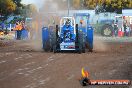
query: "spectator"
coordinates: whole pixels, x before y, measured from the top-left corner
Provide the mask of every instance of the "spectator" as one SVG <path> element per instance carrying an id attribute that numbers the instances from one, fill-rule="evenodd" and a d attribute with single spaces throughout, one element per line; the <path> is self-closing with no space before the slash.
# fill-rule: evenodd
<path id="1" fill-rule="evenodd" d="M 126 36 L 128 36 L 129 38 L 130 34 L 130 27 L 128 26 L 126 26 Z"/>
<path id="2" fill-rule="evenodd" d="M 114 35 L 117 36 L 118 34 L 118 26 L 116 22 L 114 25 Z"/>
<path id="3" fill-rule="evenodd" d="M 130 37 L 132 34 L 132 24 L 130 24 Z"/>
<path id="4" fill-rule="evenodd" d="M 124 30 L 124 36 L 126 36 L 126 26 L 127 28 L 126 24 L 123 24 Z"/>
<path id="5" fill-rule="evenodd" d="M 4 20 L 1 25 L 2 29 L 2 31 L 5 27 L 5 25 Z"/>

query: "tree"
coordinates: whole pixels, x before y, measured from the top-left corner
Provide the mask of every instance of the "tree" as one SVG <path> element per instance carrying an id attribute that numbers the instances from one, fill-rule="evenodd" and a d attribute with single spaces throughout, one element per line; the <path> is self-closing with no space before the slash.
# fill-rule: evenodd
<path id="1" fill-rule="evenodd" d="M 80 7 L 80 0 L 73 0 L 73 4 L 74 2 L 73 6 L 74 8 L 79 9 Z"/>
<path id="2" fill-rule="evenodd" d="M 122 0 L 122 8 L 129 8 L 129 3 L 132 2 L 131 0 Z M 130 8 L 131 8 L 131 7 L 130 6 Z"/>
<path id="3" fill-rule="evenodd" d="M 24 6 L 21 4 L 21 0 L 13 0 L 14 3 L 19 7 Z"/>
<path id="4" fill-rule="evenodd" d="M 105 11 L 107 12 L 111 12 L 122 13 L 122 0 L 107 0 L 103 3 Z"/>
<path id="5" fill-rule="evenodd" d="M 84 6 L 89 9 L 94 9 L 96 6 L 95 0 L 84 0 Z"/>
<path id="6" fill-rule="evenodd" d="M 15 9 L 14 14 L 19 15 L 23 14 L 22 13 L 22 9 L 25 7 L 23 6 L 25 5 L 21 4 L 21 0 L 13 0 L 13 1 L 16 5 L 16 11 Z"/>
<path id="7" fill-rule="evenodd" d="M 26 4 L 22 10 L 24 11 L 22 11 L 23 13 L 22 14 L 26 17 L 30 17 L 34 16 L 37 12 L 37 7 L 33 4 L 28 4 L 27 6 Z"/>
<path id="8" fill-rule="evenodd" d="M 130 2 L 129 3 L 128 7 L 132 9 L 132 1 Z"/>
<path id="9" fill-rule="evenodd" d="M 122 9 L 127 8 L 132 8 L 132 1 L 130 0 L 84 0 L 83 5 L 84 3 L 84 6 L 88 9 L 95 9 L 97 13 L 101 11 L 102 12 L 106 11 L 107 12 L 114 12 L 121 13 L 122 11 Z"/>
<path id="10" fill-rule="evenodd" d="M 16 7 L 16 4 L 11 0 L 0 0 L 0 14 L 6 16 L 10 15 L 11 14 L 15 11 Z"/>

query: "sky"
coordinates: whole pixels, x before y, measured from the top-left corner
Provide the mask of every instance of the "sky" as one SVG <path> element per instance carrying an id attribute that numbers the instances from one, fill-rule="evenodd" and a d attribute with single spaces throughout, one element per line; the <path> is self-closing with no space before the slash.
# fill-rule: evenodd
<path id="1" fill-rule="evenodd" d="M 45 0 L 22 0 L 22 2 L 20 3 L 27 4 L 35 4 L 39 10 L 40 6 L 41 8 Z"/>

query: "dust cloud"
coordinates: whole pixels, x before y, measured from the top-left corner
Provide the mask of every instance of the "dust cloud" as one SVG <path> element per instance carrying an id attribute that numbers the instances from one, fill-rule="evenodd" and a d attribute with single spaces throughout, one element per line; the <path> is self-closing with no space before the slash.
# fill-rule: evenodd
<path id="1" fill-rule="evenodd" d="M 93 46 L 95 51 L 102 52 L 103 51 L 107 51 L 108 47 L 106 43 L 104 42 L 103 37 L 102 37 L 95 35 L 94 36 L 94 46 Z"/>
<path id="2" fill-rule="evenodd" d="M 32 25 L 37 27 L 32 27 L 32 29 L 30 31 L 30 45 L 33 49 L 39 51 L 37 50 L 42 50 L 42 27 L 48 27 L 53 26 L 54 30 L 55 29 L 55 25 L 59 24 L 59 21 L 62 16 L 67 16 L 67 0 L 40 0 L 39 4 L 40 3 L 42 4 L 41 8 L 38 7 L 39 9 L 38 13 L 37 13 L 33 15 L 33 18 L 34 24 Z M 94 50 L 99 51 L 106 51 L 107 47 L 105 43 L 100 39 L 99 40 L 97 35 L 94 39 Z M 35 1 L 39 2 L 37 0 Z M 36 5 L 38 6 L 40 5 Z"/>
<path id="3" fill-rule="evenodd" d="M 38 50 L 36 51 L 42 50 L 42 28 L 44 27 L 48 27 L 52 26 L 54 28 L 53 30 L 55 29 L 55 25 L 59 24 L 60 17 L 63 16 L 67 15 L 67 11 L 64 10 L 67 10 L 67 0 L 40 0 L 39 3 L 41 3 L 41 7 L 38 6 L 40 5 L 35 5 L 39 7 L 36 7 L 39 9 L 38 12 L 39 13 L 33 14 L 32 19 L 33 19 L 32 22 L 32 26 L 29 31 L 30 33 L 29 32 L 30 36 L 30 43 L 29 43 L 33 50 Z M 65 11 L 62 13 L 60 13 L 60 11 Z M 36 0 L 36 4 L 37 4 L 38 0 Z"/>

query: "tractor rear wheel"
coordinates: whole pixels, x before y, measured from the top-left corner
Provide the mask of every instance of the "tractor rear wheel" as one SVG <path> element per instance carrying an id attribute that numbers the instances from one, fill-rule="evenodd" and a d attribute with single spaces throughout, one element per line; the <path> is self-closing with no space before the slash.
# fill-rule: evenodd
<path id="1" fill-rule="evenodd" d="M 75 44 L 75 48 L 78 53 L 81 53 L 81 50 L 79 42 L 79 35 L 78 28 L 78 24 L 76 24 L 76 37 Z"/>
<path id="2" fill-rule="evenodd" d="M 81 49 L 83 54 L 84 52 L 85 54 L 85 36 L 82 31 L 79 31 L 79 45 L 83 48 Z"/>
<path id="3" fill-rule="evenodd" d="M 89 52 L 93 52 L 93 49 L 89 49 Z"/>
<path id="4" fill-rule="evenodd" d="M 82 45 L 79 45 L 78 53 L 81 54 L 82 52 Z"/>
<path id="5" fill-rule="evenodd" d="M 82 53 L 85 53 L 85 44 L 83 44 L 82 49 Z"/>
<path id="6" fill-rule="evenodd" d="M 52 41 L 53 43 L 52 47 L 53 45 L 53 51 L 55 54 L 58 50 L 59 52 L 60 46 L 59 35 L 58 34 L 59 28 L 57 24 L 56 26 L 56 30 L 54 34 L 55 38 L 54 37 Z"/>
<path id="7" fill-rule="evenodd" d="M 111 37 L 112 35 L 113 29 L 111 25 L 104 25 L 101 32 L 102 35 L 107 37 Z"/>
<path id="8" fill-rule="evenodd" d="M 48 52 L 49 50 L 49 46 L 50 48 L 49 43 L 47 40 L 46 43 L 45 41 L 43 46 L 45 46 L 44 49 L 45 52 Z"/>
<path id="9" fill-rule="evenodd" d="M 51 31 L 50 34 L 49 38 L 50 46 L 50 52 L 54 51 L 53 50 L 53 47 L 56 43 L 56 36 L 54 31 Z"/>
<path id="10" fill-rule="evenodd" d="M 56 47 L 56 45 L 54 45 L 53 48 L 53 52 L 56 53 L 57 52 Z"/>

